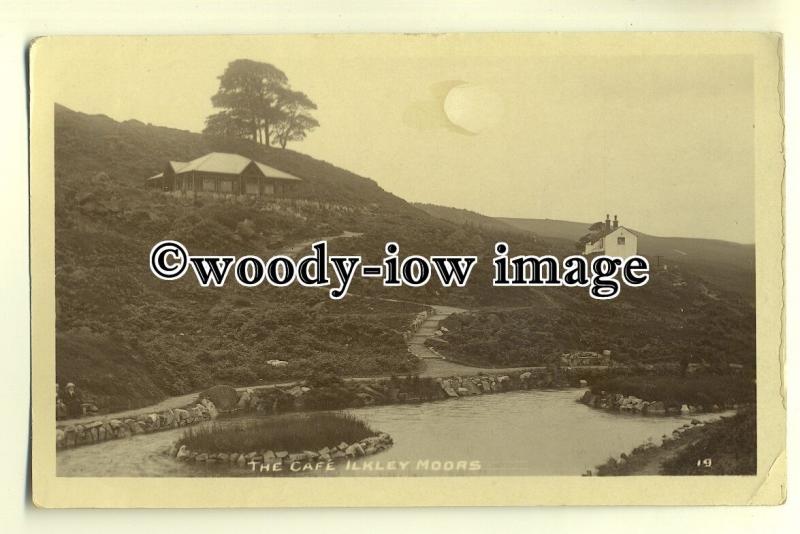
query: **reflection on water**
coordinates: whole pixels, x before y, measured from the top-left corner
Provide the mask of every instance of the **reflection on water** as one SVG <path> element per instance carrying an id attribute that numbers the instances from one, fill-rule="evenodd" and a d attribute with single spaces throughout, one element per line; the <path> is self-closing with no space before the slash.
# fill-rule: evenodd
<path id="1" fill-rule="evenodd" d="M 651 417 L 617 414 L 591 409 L 575 401 L 583 390 L 523 391 L 420 404 L 394 405 L 348 410 L 366 421 L 375 429 L 389 433 L 394 438 L 394 447 L 350 466 L 362 468 L 356 471 L 339 464 L 334 471 L 318 471 L 320 476 L 371 476 L 514 475 L 578 475 L 651 439 L 658 445 L 662 437 L 689 421 L 691 417 Z M 210 466 L 180 463 L 161 453 L 182 435 L 183 429 L 176 429 L 62 451 L 57 454 L 58 476 L 244 476 L 252 474 L 250 469 L 215 465 Z M 471 462 L 480 462 L 480 471 L 456 470 L 459 460 L 463 468 Z M 702 420 L 713 416 L 694 415 Z"/>

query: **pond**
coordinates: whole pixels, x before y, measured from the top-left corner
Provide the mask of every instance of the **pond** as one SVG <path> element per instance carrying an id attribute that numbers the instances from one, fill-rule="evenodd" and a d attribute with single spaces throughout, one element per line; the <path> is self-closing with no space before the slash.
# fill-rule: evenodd
<path id="1" fill-rule="evenodd" d="M 649 440 L 658 445 L 663 437 L 694 418 L 704 420 L 715 418 L 720 414 L 658 417 L 613 413 L 592 409 L 575 401 L 584 391 L 576 389 L 520 391 L 419 404 L 388 405 L 347 410 L 367 422 L 373 429 L 389 433 L 395 441 L 393 447 L 373 456 L 345 464 L 337 464 L 334 470 L 310 470 L 298 474 L 309 476 L 383 476 L 578 475 Z M 200 476 L 253 476 L 252 468 L 245 467 L 180 463 L 162 452 L 182 435 L 185 429 L 175 429 L 61 451 L 57 455 L 58 476 L 114 476 L 177 477 Z"/>

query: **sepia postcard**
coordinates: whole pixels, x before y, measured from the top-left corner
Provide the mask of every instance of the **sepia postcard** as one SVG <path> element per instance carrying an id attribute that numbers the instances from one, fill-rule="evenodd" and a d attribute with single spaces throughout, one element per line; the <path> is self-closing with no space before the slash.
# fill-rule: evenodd
<path id="1" fill-rule="evenodd" d="M 487 34 L 417 35 L 123 36 L 41 37 L 30 48 L 30 174 L 32 321 L 32 488 L 35 505 L 46 507 L 276 507 L 781 504 L 786 495 L 783 287 L 783 95 L 781 36 L 755 33 Z"/>

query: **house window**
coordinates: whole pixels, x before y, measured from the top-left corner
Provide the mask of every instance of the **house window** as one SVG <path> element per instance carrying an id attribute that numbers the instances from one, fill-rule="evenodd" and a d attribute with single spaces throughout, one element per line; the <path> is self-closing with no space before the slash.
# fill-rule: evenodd
<path id="1" fill-rule="evenodd" d="M 207 178 L 203 178 L 202 185 L 202 189 L 207 192 L 211 192 L 215 191 L 215 179 L 206 177 Z"/>
<path id="2" fill-rule="evenodd" d="M 259 185 L 258 180 L 253 178 L 249 178 L 246 183 L 246 193 L 249 194 L 255 195 L 259 194 Z"/>
<path id="3" fill-rule="evenodd" d="M 220 191 L 228 193 L 232 192 L 232 181 L 228 180 L 221 180 L 220 183 Z"/>
<path id="4" fill-rule="evenodd" d="M 617 244 L 620 245 L 625 245 L 625 237 L 621 236 L 617 238 Z"/>

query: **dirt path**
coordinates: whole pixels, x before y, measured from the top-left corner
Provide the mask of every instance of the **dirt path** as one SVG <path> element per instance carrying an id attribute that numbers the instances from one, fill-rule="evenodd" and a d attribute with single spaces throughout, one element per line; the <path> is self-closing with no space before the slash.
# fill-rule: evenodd
<path id="1" fill-rule="evenodd" d="M 345 231 L 338 235 L 322 237 L 308 240 L 293 244 L 278 251 L 278 254 L 285 255 L 294 258 L 301 253 L 309 253 L 309 249 L 311 245 L 319 241 L 332 241 L 336 239 L 345 239 L 363 236 L 363 233 Z"/>

